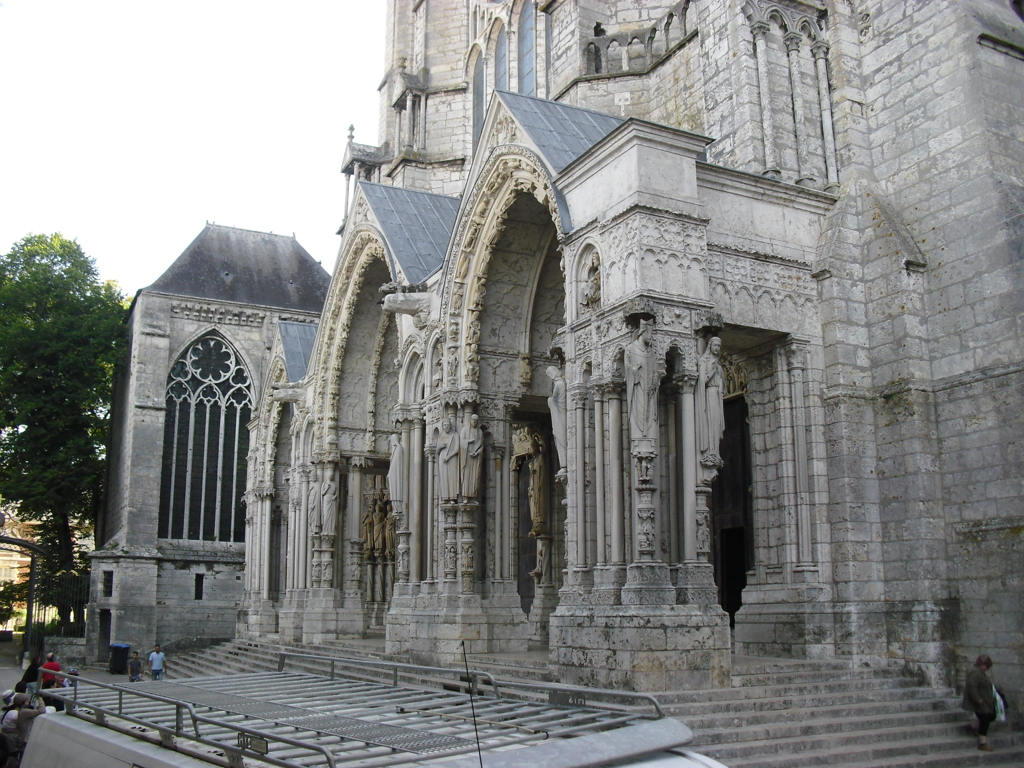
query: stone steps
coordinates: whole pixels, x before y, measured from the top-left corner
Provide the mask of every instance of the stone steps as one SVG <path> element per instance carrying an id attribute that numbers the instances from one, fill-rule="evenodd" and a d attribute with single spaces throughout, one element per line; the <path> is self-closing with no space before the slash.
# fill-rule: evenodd
<path id="1" fill-rule="evenodd" d="M 1024 738 L 999 724 L 992 729 L 993 753 L 980 752 L 965 726 L 968 720 L 952 690 L 927 688 L 893 670 L 854 669 L 844 662 L 759 659 L 735 657 L 732 688 L 659 693 L 657 697 L 667 714 L 686 722 L 696 734 L 692 748 L 733 768 L 972 768 L 1021 768 L 1024 764 Z M 167 677 L 218 675 L 277 671 L 278 651 L 306 652 L 326 656 L 385 659 L 381 638 L 363 640 L 341 640 L 316 646 L 297 646 L 268 641 L 237 640 L 173 659 Z M 543 651 L 506 654 L 475 654 L 468 657 L 469 668 L 488 672 L 498 678 L 540 682 L 552 680 Z M 458 678 L 425 673 L 414 682 L 427 686 L 459 686 Z M 327 675 L 324 662 L 289 660 L 289 670 Z M 367 676 L 381 673 L 364 670 Z"/>

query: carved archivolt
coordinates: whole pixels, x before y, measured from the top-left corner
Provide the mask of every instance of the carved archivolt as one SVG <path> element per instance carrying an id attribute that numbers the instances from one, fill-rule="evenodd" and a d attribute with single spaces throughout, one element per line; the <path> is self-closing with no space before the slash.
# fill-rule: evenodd
<path id="1" fill-rule="evenodd" d="M 326 304 L 322 321 L 323 329 L 312 367 L 314 387 L 313 400 L 318 410 L 316 440 L 323 446 L 328 435 L 334 431 L 339 407 L 341 368 L 358 297 L 365 280 L 365 274 L 376 259 L 386 263 L 384 246 L 378 233 L 369 228 L 355 232 L 335 276 Z"/>
<path id="2" fill-rule="evenodd" d="M 506 147 L 489 160 L 463 209 L 448 260 L 443 281 L 442 319 L 446 326 L 447 351 L 446 356 L 445 385 L 448 390 L 477 387 L 479 379 L 479 349 L 480 313 L 483 308 L 490 257 L 504 229 L 508 210 L 520 194 L 530 194 L 549 211 L 559 240 L 564 236 L 553 186 L 541 162 L 532 152 L 521 147 Z"/>
<path id="3" fill-rule="evenodd" d="M 814 43 L 822 38 L 822 30 L 815 17 L 818 11 L 813 6 L 807 5 L 796 0 L 787 0 L 783 2 L 776 0 L 747 0 L 743 7 L 744 13 L 751 25 L 758 23 L 766 24 L 773 19 L 786 32 L 804 31 Z"/>

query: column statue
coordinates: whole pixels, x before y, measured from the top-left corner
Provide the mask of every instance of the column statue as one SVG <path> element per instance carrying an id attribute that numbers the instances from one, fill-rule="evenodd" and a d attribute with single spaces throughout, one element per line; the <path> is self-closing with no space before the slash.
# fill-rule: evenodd
<path id="1" fill-rule="evenodd" d="M 372 518 L 373 528 L 372 549 L 378 557 L 382 557 L 385 553 L 386 529 L 386 507 L 383 498 L 377 497 L 373 503 L 373 513 Z"/>
<path id="2" fill-rule="evenodd" d="M 315 482 L 311 482 L 309 486 L 307 501 L 307 519 L 308 525 L 307 534 L 312 535 L 318 532 L 317 529 L 321 524 L 320 511 L 320 490 L 319 485 Z"/>
<path id="3" fill-rule="evenodd" d="M 700 464 L 710 469 L 717 469 L 722 463 L 719 453 L 721 440 L 724 432 L 724 411 L 723 406 L 724 388 L 724 376 L 719 357 L 721 352 L 721 339 L 713 336 L 709 341 L 706 351 L 699 357 L 697 379 L 694 392 L 695 404 L 696 440 Z"/>
<path id="4" fill-rule="evenodd" d="M 438 438 L 437 444 L 438 450 L 438 488 L 439 496 L 442 502 L 456 501 L 460 490 L 459 441 L 459 435 L 455 432 L 452 417 L 448 416 L 443 421 L 442 432 Z"/>
<path id="5" fill-rule="evenodd" d="M 547 515 L 547 472 L 545 456 L 541 441 L 534 437 L 534 454 L 530 461 L 529 471 L 528 498 L 530 516 L 532 524 L 530 535 L 534 537 L 549 534 Z"/>
<path id="6" fill-rule="evenodd" d="M 565 379 L 559 367 L 552 365 L 546 368 L 546 372 L 552 381 L 552 394 L 547 400 L 551 418 L 553 435 L 560 469 L 564 471 L 567 466 L 566 454 L 567 444 L 567 391 Z"/>
<path id="7" fill-rule="evenodd" d="M 398 514 L 404 514 L 404 479 L 406 475 L 405 462 L 405 451 L 398 434 L 392 434 L 390 441 L 391 445 L 391 453 L 390 464 L 387 476 L 388 488 L 393 510 Z"/>
<path id="8" fill-rule="evenodd" d="M 624 350 L 627 405 L 629 421 L 629 433 L 632 440 L 647 440 L 656 441 L 658 435 L 657 422 L 657 403 L 658 383 L 655 376 L 655 360 L 651 344 L 651 323 L 642 319 L 632 341 Z"/>
<path id="9" fill-rule="evenodd" d="M 322 535 L 331 536 L 335 535 L 338 509 L 338 487 L 333 477 L 333 470 L 328 475 L 328 479 L 321 485 L 321 515 Z"/>
<path id="10" fill-rule="evenodd" d="M 478 496 L 482 464 L 483 432 L 479 425 L 479 417 L 475 413 L 470 415 L 469 422 L 463 427 L 459 442 L 459 459 L 461 475 L 461 493 L 466 500 L 475 500 Z"/>

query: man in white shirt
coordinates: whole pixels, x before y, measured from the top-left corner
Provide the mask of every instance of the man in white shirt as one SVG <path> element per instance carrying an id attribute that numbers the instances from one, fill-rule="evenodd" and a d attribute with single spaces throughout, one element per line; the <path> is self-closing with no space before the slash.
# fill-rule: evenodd
<path id="1" fill-rule="evenodd" d="M 162 680 L 165 668 L 165 655 L 162 651 L 158 643 L 148 657 L 148 670 L 153 681 Z"/>

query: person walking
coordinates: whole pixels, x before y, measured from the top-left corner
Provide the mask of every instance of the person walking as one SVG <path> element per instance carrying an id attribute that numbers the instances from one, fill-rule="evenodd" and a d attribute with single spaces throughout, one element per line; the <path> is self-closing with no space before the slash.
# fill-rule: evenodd
<path id="1" fill-rule="evenodd" d="M 165 655 L 161 650 L 161 646 L 157 643 L 148 658 L 148 670 L 151 676 L 151 680 L 155 681 L 162 680 L 165 670 Z"/>
<path id="2" fill-rule="evenodd" d="M 142 678 L 142 660 L 139 656 L 138 651 L 133 651 L 131 659 L 129 659 L 127 667 L 129 682 L 139 682 Z"/>
<path id="3" fill-rule="evenodd" d="M 969 672 L 966 679 L 962 705 L 963 710 L 974 712 L 978 720 L 977 732 L 978 736 L 978 749 L 984 751 L 994 751 L 988 741 L 988 733 L 989 727 L 996 717 L 995 704 L 995 688 L 987 674 L 993 663 L 988 655 L 982 654 L 977 659 L 974 666 Z"/>

